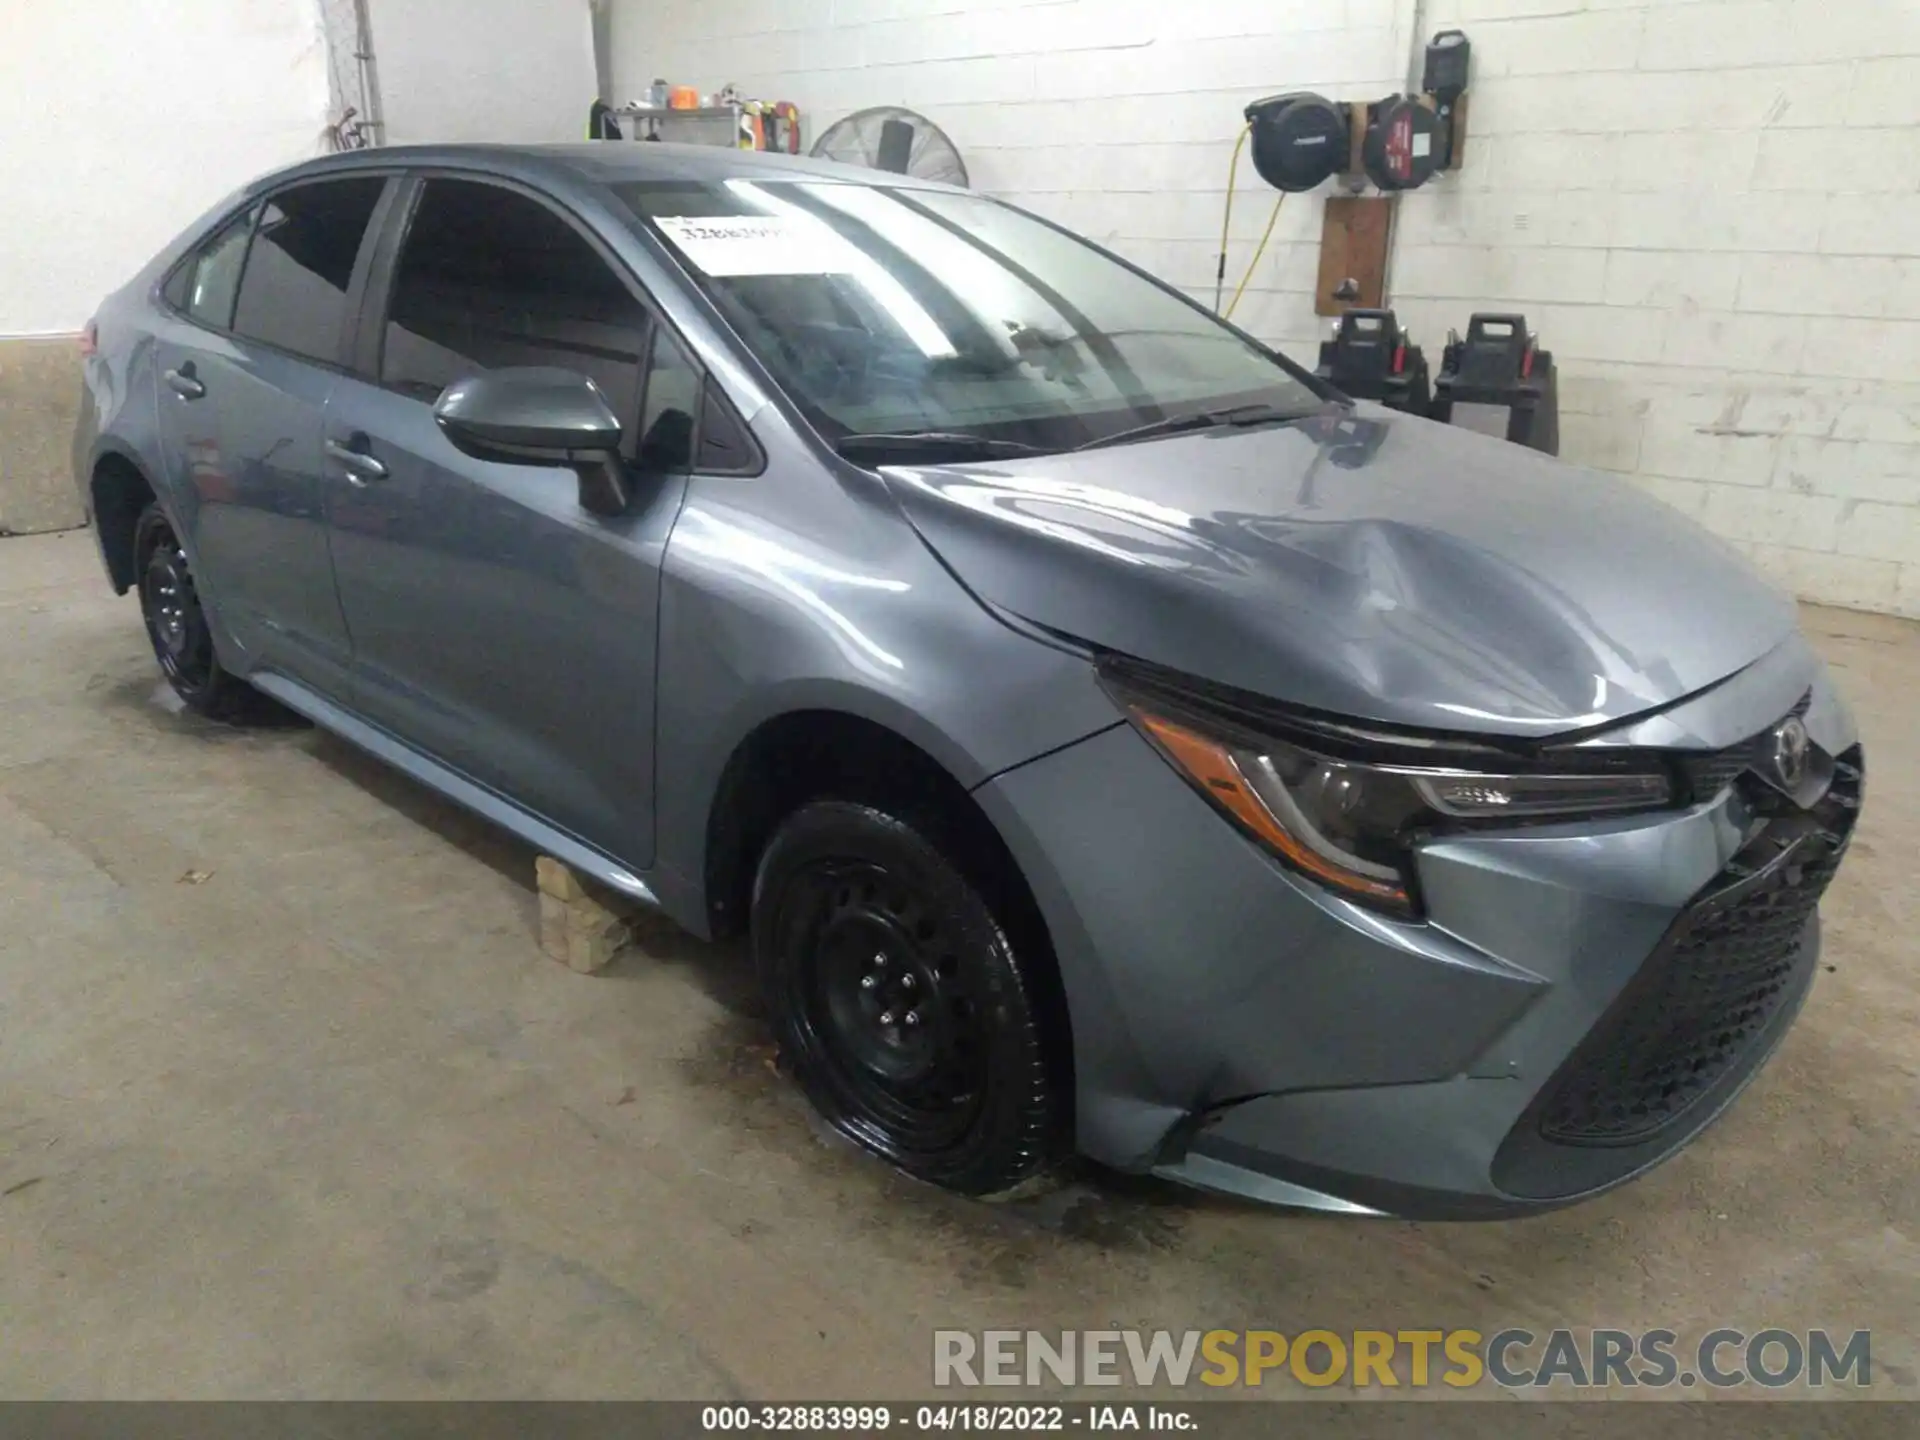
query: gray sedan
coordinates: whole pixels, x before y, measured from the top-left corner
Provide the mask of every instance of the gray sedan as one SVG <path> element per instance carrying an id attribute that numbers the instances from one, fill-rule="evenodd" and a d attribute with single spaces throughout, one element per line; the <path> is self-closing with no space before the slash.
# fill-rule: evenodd
<path id="1" fill-rule="evenodd" d="M 160 666 L 189 706 L 232 719 L 270 696 L 702 936 L 749 932 L 774 1028 L 798 1084 L 838 1130 L 910 1174 L 975 1195 L 1020 1188 L 1075 1150 L 1109 1166 L 1287 1204 L 1429 1216 L 1513 1215 L 1594 1195 L 1673 1154 L 1736 1097 L 1791 1024 L 1816 971 L 1819 903 L 1859 812 L 1863 764 L 1853 720 L 1781 596 L 1693 523 L 1618 482 L 1485 437 L 1351 402 L 1165 285 L 1048 222 L 986 197 L 897 177 L 757 154 L 610 142 L 572 147 L 391 149 L 325 158 L 264 178 L 220 205 L 102 305 L 92 325 L 75 469 L 114 588 L 136 591 Z"/>

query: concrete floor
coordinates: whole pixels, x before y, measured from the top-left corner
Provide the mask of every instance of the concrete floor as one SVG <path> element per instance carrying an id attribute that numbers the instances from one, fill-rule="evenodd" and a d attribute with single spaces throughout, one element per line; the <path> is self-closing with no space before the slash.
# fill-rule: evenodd
<path id="1" fill-rule="evenodd" d="M 1136 1182 L 1092 1176 L 1040 1201 L 997 1209 L 930 1193 L 816 1135 L 799 1100 L 772 1073 L 741 958 L 663 933 L 653 955 L 585 979 L 540 957 L 530 853 L 320 732 L 212 728 L 168 705 L 131 599 L 113 599 L 85 534 L 0 540 L 0 1314 L 0 1396 L 915 1396 L 928 1387 L 932 1327 L 1532 1327 L 1871 1327 L 1882 1391 L 1913 1398 L 1920 1319 L 1915 855 L 1920 839 L 1920 626 L 1815 609 L 1805 621 L 1857 706 L 1869 750 L 1870 802 L 1851 860 L 1827 903 L 1828 969 L 1778 1058 L 1705 1140 L 1647 1179 L 1584 1207 L 1520 1223 L 1457 1226 L 1345 1221 L 1263 1211 Z"/>

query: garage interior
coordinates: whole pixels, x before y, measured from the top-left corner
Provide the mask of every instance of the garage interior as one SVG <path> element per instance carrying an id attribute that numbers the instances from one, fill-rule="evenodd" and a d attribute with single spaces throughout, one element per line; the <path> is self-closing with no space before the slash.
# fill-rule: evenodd
<path id="1" fill-rule="evenodd" d="M 1804 1326 L 1873 1331 L 1877 1391 L 1913 1399 L 1920 1374 L 1920 1080 L 1913 859 L 1920 843 L 1920 383 L 1920 14 L 1873 0 L 1706 0 L 1706 4 L 1371 0 L 1316 6 L 1056 0 L 963 7 L 958 0 L 483 0 L 209 0 L 192 36 L 131 0 L 88 0 L 21 18 L 0 106 L 12 222 L 0 252 L 0 1290 L 7 1297 L 0 1397 L 906 1398 L 926 1392 L 933 1329 L 1308 1329 Z M 810 147 L 835 121 L 874 106 L 905 106 L 948 137 L 973 185 L 1070 226 L 1213 306 L 1222 272 L 1238 325 L 1312 366 L 1341 313 L 1389 308 L 1437 380 L 1482 404 L 1444 341 L 1479 316 L 1518 316 L 1555 373 L 1553 445 L 1562 459 L 1618 474 L 1701 521 L 1803 602 L 1802 624 L 1854 709 L 1871 762 L 1872 798 L 1824 911 L 1824 972 L 1778 1056 L 1702 1140 L 1639 1182 L 1573 1209 L 1513 1223 L 1419 1224 L 1277 1212 L 1084 1168 L 1041 1196 L 990 1206 L 925 1189 L 823 1135 L 776 1068 L 745 955 L 650 924 L 599 974 L 582 975 L 543 954 L 533 852 L 334 738 L 299 723 L 228 727 L 187 715 L 159 677 L 133 600 L 111 595 L 69 469 L 81 330 L 93 303 L 202 212 L 257 173 L 341 143 L 581 139 L 597 96 L 633 144 L 659 76 L 710 101 L 766 96 L 761 141 Z M 1433 34 L 1468 34 L 1474 63 L 1450 164 L 1397 194 L 1361 158 L 1277 205 L 1245 168 L 1220 253 L 1229 164 L 1250 103 L 1304 90 L 1347 110 L 1422 92 Z M 130 136 L 57 79 L 81 71 L 159 125 Z"/>

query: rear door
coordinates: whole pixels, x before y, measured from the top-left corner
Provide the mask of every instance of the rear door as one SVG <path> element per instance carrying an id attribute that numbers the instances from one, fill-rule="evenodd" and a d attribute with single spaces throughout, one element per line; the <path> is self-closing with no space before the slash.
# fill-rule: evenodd
<path id="1" fill-rule="evenodd" d="M 377 175 L 304 182 L 277 192 L 216 232 L 165 288 L 172 312 L 159 337 L 160 421 L 175 502 L 199 578 L 229 636 L 247 652 L 246 664 L 284 671 L 324 692 L 342 694 L 350 672 L 350 645 L 334 582 L 322 504 L 321 424 L 325 406 L 348 349 L 353 286 L 388 179 Z"/>
<path id="2" fill-rule="evenodd" d="M 341 599 L 355 640 L 356 706 L 364 715 L 567 832 L 639 868 L 652 861 L 653 681 L 661 555 L 682 498 L 701 377 L 639 291 L 580 224 L 541 197 L 491 182 L 436 176 L 421 181 L 399 244 L 385 244 L 371 283 L 359 378 L 342 378 L 327 408 L 326 439 L 335 472 L 326 489 Z M 627 514 L 605 518 L 582 509 L 570 468 L 481 462 L 458 452 L 438 429 L 431 408 L 449 382 L 490 368 L 550 365 L 590 375 L 625 423 L 635 494 Z"/>

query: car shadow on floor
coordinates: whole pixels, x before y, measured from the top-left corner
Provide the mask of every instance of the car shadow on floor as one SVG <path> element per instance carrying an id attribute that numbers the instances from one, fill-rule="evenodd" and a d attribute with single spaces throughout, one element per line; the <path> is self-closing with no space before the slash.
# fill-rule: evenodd
<path id="1" fill-rule="evenodd" d="M 533 851 L 513 835 L 335 735 L 315 729 L 306 747 L 313 758 L 341 778 L 503 877 L 523 886 L 531 897 L 535 892 Z"/>
<path id="2" fill-rule="evenodd" d="M 1013 1285 L 1030 1241 L 1135 1253 L 1176 1249 L 1188 1221 L 1200 1212 L 1258 1211 L 1267 1207 L 1194 1191 L 1151 1176 L 1121 1173 L 1076 1157 L 1062 1165 L 1036 1192 L 1001 1201 L 976 1200 L 946 1193 L 886 1166 L 827 1129 L 785 1073 L 774 1045 L 745 939 L 705 942 L 654 911 L 636 911 L 636 949 L 593 978 L 593 983 L 632 984 L 667 964 L 718 1008 L 711 1029 L 680 1061 L 680 1073 L 698 1098 L 717 1107 L 715 1124 L 745 1123 L 762 1135 L 773 1131 L 811 1163 L 837 1173 L 860 1190 L 873 1189 L 876 1209 L 904 1206 L 959 1240 L 970 1233 L 995 1255 L 996 1278 Z M 527 945 L 538 953 L 535 851 L 516 837 L 339 738 L 284 713 L 246 729 L 206 721 L 175 708 L 161 723 L 218 743 L 242 739 L 297 746 L 340 779 L 526 892 Z M 137 699 L 151 711 L 153 696 L 145 692 Z"/>

